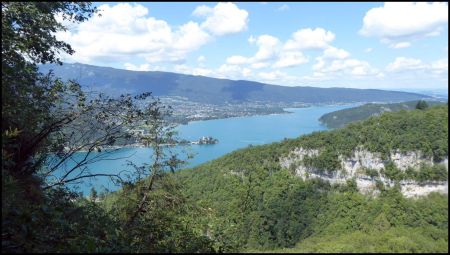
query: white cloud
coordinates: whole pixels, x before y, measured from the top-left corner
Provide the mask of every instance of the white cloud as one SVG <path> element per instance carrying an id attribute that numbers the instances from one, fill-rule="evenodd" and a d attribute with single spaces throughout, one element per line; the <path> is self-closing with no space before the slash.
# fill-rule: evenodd
<path id="1" fill-rule="evenodd" d="M 392 62 L 387 65 L 386 70 L 391 73 L 401 73 L 399 72 L 405 73 L 412 72 L 412 74 L 417 75 L 419 72 L 422 75 L 436 75 L 447 79 L 448 73 L 448 58 L 444 58 L 434 61 L 430 63 L 423 63 L 423 60 L 412 58 L 398 57 Z"/>
<path id="2" fill-rule="evenodd" d="M 164 20 L 158 20 L 152 17 L 147 17 L 148 9 L 141 5 L 137 4 L 120 3 L 113 6 L 105 4 L 99 6 L 101 13 L 101 17 L 96 16 L 80 24 L 74 30 L 58 33 L 56 34 L 57 38 L 61 38 L 73 46 L 76 52 L 74 55 L 68 58 L 72 60 L 83 62 L 88 62 L 101 61 L 105 62 L 118 61 L 131 61 L 132 58 L 141 57 L 145 58 L 147 62 L 177 62 L 182 61 L 186 56 L 186 54 L 197 49 L 208 42 L 211 36 L 202 30 L 196 22 L 189 22 L 174 29 Z"/>
<path id="3" fill-rule="evenodd" d="M 270 62 L 274 61 L 275 59 L 279 57 L 280 52 L 281 48 L 281 44 L 278 38 L 268 35 L 262 35 L 254 39 L 257 46 L 258 46 L 258 50 L 254 56 L 250 57 L 238 56 L 232 56 L 227 58 L 226 62 L 229 64 L 237 65 L 250 64 L 252 68 L 256 69 L 265 67 L 270 65 Z"/>
<path id="4" fill-rule="evenodd" d="M 138 58 L 149 63 L 163 62 L 178 63 L 183 63 L 189 53 L 194 51 L 211 41 L 215 35 L 220 35 L 242 31 L 246 27 L 248 13 L 244 10 L 238 9 L 233 3 L 219 3 L 214 8 L 198 6 L 193 13 L 197 16 L 204 16 L 204 22 L 200 24 L 193 21 L 189 21 L 179 26 L 172 26 L 165 21 L 148 16 L 150 11 L 145 7 L 139 4 L 120 3 L 111 6 L 107 4 L 99 6 L 101 16 L 95 16 L 85 22 L 71 26 L 69 31 L 55 33 L 56 37 L 67 42 L 75 49 L 76 53 L 72 56 L 64 55 L 64 61 L 74 61 L 86 63 L 96 63 L 125 62 L 130 63 Z M 211 30 L 208 26 L 215 26 L 215 31 Z M 231 21 L 224 21 L 235 16 Z M 214 35 L 208 34 L 210 30 Z"/>
<path id="5" fill-rule="evenodd" d="M 363 76 L 376 76 L 380 72 L 375 68 L 374 68 L 366 61 L 362 61 L 357 59 L 347 58 L 343 58 L 327 59 L 322 56 L 316 58 L 316 64 L 314 64 L 312 68 L 314 72 L 315 72 L 321 76 L 327 75 L 332 77 L 345 76 L 349 78 L 354 77 L 352 78 Z"/>
<path id="6" fill-rule="evenodd" d="M 284 4 L 276 9 L 278 10 L 276 11 L 285 11 L 290 9 L 289 5 L 285 4 Z"/>
<path id="7" fill-rule="evenodd" d="M 296 66 L 303 64 L 308 62 L 308 58 L 300 51 L 287 50 L 283 48 L 282 44 L 279 39 L 273 36 L 269 35 L 261 35 L 256 38 L 252 36 L 249 39 L 249 43 L 258 45 L 258 50 L 254 55 L 250 57 L 246 57 L 237 55 L 231 56 L 226 59 L 226 64 L 239 65 L 249 65 L 253 69 L 258 69 L 270 66 L 274 68 L 284 68 Z"/>
<path id="8" fill-rule="evenodd" d="M 208 76 L 212 75 L 213 71 L 209 69 L 205 68 L 195 68 L 192 73 L 194 75 Z"/>
<path id="9" fill-rule="evenodd" d="M 257 63 L 253 63 L 249 66 L 251 66 L 251 68 L 256 69 L 260 69 L 266 67 L 267 67 L 271 64 L 268 62 L 255 62 Z"/>
<path id="10" fill-rule="evenodd" d="M 203 5 L 196 7 L 196 8 L 191 15 L 201 17 L 205 17 L 212 14 L 213 12 L 213 8 L 209 7 L 205 5 Z"/>
<path id="11" fill-rule="evenodd" d="M 284 52 L 280 54 L 279 58 L 272 67 L 277 68 L 283 68 L 295 66 L 306 63 L 308 62 L 308 58 L 301 52 Z"/>
<path id="12" fill-rule="evenodd" d="M 174 71 L 180 73 L 193 75 L 198 76 L 216 76 L 213 74 L 215 74 L 214 70 L 202 67 L 191 67 L 184 64 L 179 64 L 181 65 L 175 65 L 174 67 Z"/>
<path id="13" fill-rule="evenodd" d="M 219 35 L 219 36 L 243 31 L 247 29 L 248 19 L 248 13 L 246 10 L 240 9 L 233 3 L 223 3 L 219 3 L 213 8 L 203 5 L 198 7 L 194 10 L 193 15 L 197 16 L 206 17 L 206 19 L 201 25 L 202 28 L 205 29 L 215 35 Z"/>
<path id="14" fill-rule="evenodd" d="M 374 50 L 371 48 L 366 48 L 365 51 L 367 53 L 371 52 Z"/>
<path id="15" fill-rule="evenodd" d="M 264 82 L 275 84 L 283 84 L 285 85 L 290 84 L 294 84 L 299 81 L 298 77 L 290 75 L 286 73 L 279 70 L 274 70 L 276 71 L 266 72 L 259 72 L 257 77 L 256 78 L 263 81 Z"/>
<path id="16" fill-rule="evenodd" d="M 249 68 L 246 68 L 236 65 L 223 64 L 218 68 L 215 75 L 221 78 L 230 78 L 234 79 L 245 78 L 250 76 L 252 72 Z"/>
<path id="17" fill-rule="evenodd" d="M 151 69 L 149 64 L 144 64 L 137 66 L 133 64 L 129 63 L 125 63 L 124 66 L 126 70 L 141 71 L 150 71 Z"/>
<path id="18" fill-rule="evenodd" d="M 210 35 L 202 30 L 197 23 L 191 21 L 181 26 L 177 32 L 176 30 L 175 36 L 176 40 L 172 46 L 174 49 L 191 51 L 197 49 L 208 42 L 210 38 Z"/>
<path id="19" fill-rule="evenodd" d="M 252 35 L 248 38 L 248 42 L 251 44 L 255 43 L 256 42 L 256 38 Z"/>
<path id="20" fill-rule="evenodd" d="M 419 83 L 421 87 L 425 85 L 428 87 L 447 86 L 448 80 L 448 58 L 444 58 L 433 61 L 427 63 L 419 59 L 415 58 L 397 57 L 394 61 L 388 64 L 385 69 L 387 78 L 384 80 L 399 81 L 403 81 L 409 83 Z"/>
<path id="21" fill-rule="evenodd" d="M 408 70 L 414 70 L 421 69 L 425 68 L 425 66 L 420 59 L 409 58 L 403 57 L 397 57 L 394 61 L 394 62 L 388 64 L 386 68 L 387 71 L 392 72 L 396 72 Z"/>
<path id="22" fill-rule="evenodd" d="M 259 61 L 270 60 L 276 57 L 277 51 L 279 51 L 280 46 L 280 42 L 278 38 L 268 35 L 262 35 L 257 38 L 256 43 L 259 47 L 258 51 L 253 58 L 255 62 L 256 61 Z"/>
<path id="23" fill-rule="evenodd" d="M 236 55 L 234 56 L 229 57 L 226 59 L 226 63 L 229 64 L 236 65 L 240 65 L 245 64 L 249 62 L 248 59 L 248 58 L 241 56 Z"/>
<path id="24" fill-rule="evenodd" d="M 411 43 L 407 42 L 398 42 L 400 43 L 395 43 L 390 45 L 391 48 L 399 49 L 400 48 L 406 48 L 411 46 Z"/>
<path id="25" fill-rule="evenodd" d="M 430 67 L 433 72 L 433 73 L 438 74 L 447 74 L 448 72 L 448 58 L 442 58 L 444 59 L 440 59 L 431 63 Z"/>
<path id="26" fill-rule="evenodd" d="M 309 28 L 306 29 L 302 29 L 297 31 L 292 35 L 292 39 L 289 39 L 283 47 L 287 50 L 292 50 L 315 49 L 323 49 L 329 47 L 329 43 L 331 43 L 335 38 L 335 34 L 322 28 L 317 28 L 313 30 Z"/>
<path id="27" fill-rule="evenodd" d="M 366 14 L 363 20 L 363 26 L 359 32 L 361 35 L 370 37 L 371 36 L 380 38 L 383 43 L 387 43 L 394 48 L 403 48 L 398 46 L 406 47 L 408 41 L 414 40 L 430 36 L 436 36 L 440 34 L 442 27 L 448 23 L 448 3 L 432 2 L 433 3 L 421 2 L 414 3 L 410 2 L 386 2 L 384 6 L 370 9 Z M 399 43 L 404 43 L 395 47 Z"/>
<path id="28" fill-rule="evenodd" d="M 333 47 L 328 47 L 330 48 L 325 49 L 323 54 L 323 58 L 328 59 L 344 59 L 350 56 L 350 55 L 347 51 Z"/>
<path id="29" fill-rule="evenodd" d="M 201 63 L 205 61 L 206 61 L 206 57 L 202 55 L 197 58 L 197 62 Z"/>
<path id="30" fill-rule="evenodd" d="M 312 80 L 316 79 L 327 79 L 340 77 L 351 78 L 359 78 L 363 76 L 376 76 L 379 72 L 376 68 L 372 67 L 367 61 L 357 60 L 359 59 L 350 58 L 350 53 L 342 49 L 331 46 L 324 50 L 322 55 L 316 58 L 316 63 L 312 67 L 313 72 L 313 76 L 307 76 L 307 78 Z"/>

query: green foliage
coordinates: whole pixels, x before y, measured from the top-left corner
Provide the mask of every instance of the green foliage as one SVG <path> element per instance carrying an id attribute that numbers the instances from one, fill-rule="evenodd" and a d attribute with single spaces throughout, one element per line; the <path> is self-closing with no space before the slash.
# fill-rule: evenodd
<path id="1" fill-rule="evenodd" d="M 417 103 L 415 108 L 420 110 L 424 110 L 428 108 L 428 105 L 426 101 L 422 100 L 419 100 L 421 101 L 417 101 L 419 102 Z"/>
<path id="2" fill-rule="evenodd" d="M 340 128 L 345 126 L 350 123 L 367 119 L 372 116 L 376 116 L 380 115 L 384 112 L 394 112 L 402 110 L 408 110 L 419 109 L 416 107 L 419 103 L 422 104 L 426 104 L 432 106 L 440 104 L 444 104 L 444 102 L 434 101 L 428 101 L 428 103 L 425 101 L 410 101 L 406 102 L 387 104 L 378 104 L 370 103 L 359 106 L 336 111 L 325 114 L 318 119 L 329 128 Z"/>
<path id="3" fill-rule="evenodd" d="M 338 155 L 349 155 L 360 145 L 372 152 L 380 152 L 387 159 L 392 151 L 422 151 L 426 156 L 443 158 L 447 156 L 448 146 L 446 142 L 448 135 L 448 109 L 446 105 L 432 107 L 424 111 L 415 111 L 387 113 L 341 129 L 327 132 L 316 132 L 312 134 L 267 145 L 250 147 L 236 151 L 192 169 L 176 172 L 183 182 L 183 192 L 191 202 L 208 209 L 211 213 L 202 218 L 206 230 L 214 241 L 218 251 L 333 252 L 390 252 L 447 251 L 448 197 L 437 194 L 415 200 L 403 198 L 398 185 L 388 189 L 378 180 L 377 187 L 381 193 L 377 199 L 358 193 L 355 180 L 350 180 L 344 185 L 333 185 L 317 179 L 303 181 L 293 175 L 295 168 L 281 169 L 279 159 L 286 156 L 296 148 L 317 149 L 321 152 L 315 157 L 304 157 L 302 164 L 310 167 L 324 169 L 323 174 L 328 174 L 339 168 Z M 402 171 L 389 161 L 381 172 L 384 176 L 396 181 L 410 179 L 426 182 L 447 179 L 447 173 L 441 164 Z M 364 173 L 376 180 L 380 177 L 375 169 L 363 169 Z M 276 250 L 282 247 L 296 247 L 291 249 Z"/>
<path id="4" fill-rule="evenodd" d="M 272 251 L 278 247 L 298 247 L 290 249 L 275 250 L 275 252 L 294 252 L 298 251 L 321 252 L 337 252 L 341 251 L 354 252 L 382 251 L 387 252 L 437 251 L 446 252 L 448 212 L 447 197 L 437 194 L 415 200 L 404 198 L 397 188 L 384 189 L 378 198 L 367 197 L 357 192 L 355 180 L 350 180 L 347 185 L 333 187 L 319 180 L 304 181 L 292 176 L 288 170 L 280 170 L 271 174 L 261 168 L 253 171 L 240 174 L 219 168 L 209 168 L 215 164 L 209 163 L 191 170 L 184 170 L 177 173 L 184 181 L 184 192 L 189 200 L 211 210 L 207 217 L 200 217 L 207 222 L 206 229 L 216 244 L 216 250 L 229 251 Z M 406 244 L 418 241 L 421 245 L 410 247 Z M 386 245 L 385 240 L 390 237 L 396 240 Z M 351 242 L 354 236 L 360 236 L 357 243 Z M 376 240 L 370 237 L 377 234 Z M 433 238 L 427 233 L 434 233 Z"/>
<path id="5" fill-rule="evenodd" d="M 314 157 L 305 156 L 303 160 L 303 165 L 314 169 L 320 174 L 330 174 L 340 169 L 341 169 L 341 165 L 337 152 L 328 148 L 323 151 L 316 157 L 312 156 Z"/>
<path id="6" fill-rule="evenodd" d="M 203 234 L 195 221 L 198 212 L 181 195 L 178 181 L 161 172 L 168 170 L 173 171 L 183 162 L 170 152 L 170 145 L 162 148 L 161 144 L 175 141 L 173 127 L 165 122 L 165 115 L 171 111 L 161 106 L 158 99 L 148 103 L 149 92 L 133 97 L 124 94 L 118 98 L 111 98 L 104 95 L 86 95 L 74 81 L 63 82 L 50 72 L 46 75 L 38 73 L 37 64 L 59 63 L 59 53 L 74 53 L 69 44 L 57 40 L 54 33 L 67 29 L 57 20 L 57 16 L 68 22 L 81 22 L 92 16 L 96 11 L 88 2 L 2 2 L 2 251 L 7 252 L 154 252 L 214 252 L 210 239 Z M 90 153 L 96 149 L 104 159 L 108 152 L 101 153 L 101 147 L 129 141 L 130 136 L 127 130 L 144 124 L 150 127 L 150 135 L 142 138 L 154 148 L 153 165 L 137 167 L 133 177 L 139 180 L 151 173 L 151 177 L 142 182 L 126 185 L 119 198 L 102 193 L 102 201 L 98 200 L 97 191 L 93 188 L 88 200 L 66 189 L 65 184 L 89 177 L 114 175 L 91 172 L 86 164 L 96 159 L 86 157 L 72 168 L 66 169 L 62 177 L 52 182 L 49 178 L 58 167 L 71 158 L 75 152 L 85 149 Z M 146 105 L 140 105 L 138 101 L 146 101 Z"/>
<path id="7" fill-rule="evenodd" d="M 411 170 L 410 168 L 408 172 L 407 170 L 407 174 L 409 178 L 417 181 L 420 183 L 425 183 L 431 181 L 447 181 L 448 179 L 448 172 L 444 165 L 440 164 L 428 165 L 430 164 L 422 164 L 418 170 L 419 171 Z"/>
<path id="8" fill-rule="evenodd" d="M 93 187 L 92 187 L 90 192 L 90 196 L 89 197 L 91 201 L 97 201 L 95 200 L 99 197 L 98 196 L 96 189 Z"/>
<path id="9" fill-rule="evenodd" d="M 405 178 L 405 174 L 399 169 L 398 169 L 392 161 L 390 161 L 386 163 L 384 169 L 383 168 L 380 172 L 386 177 L 390 179 L 395 181 L 399 181 Z"/>
<path id="10" fill-rule="evenodd" d="M 379 177 L 379 172 L 377 170 L 369 168 L 365 168 L 364 170 L 363 168 L 363 173 L 373 179 L 374 178 Z"/>

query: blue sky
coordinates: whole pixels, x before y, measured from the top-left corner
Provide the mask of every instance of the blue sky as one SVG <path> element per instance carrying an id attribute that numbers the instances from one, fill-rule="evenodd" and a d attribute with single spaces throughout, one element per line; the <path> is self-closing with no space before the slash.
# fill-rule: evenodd
<path id="1" fill-rule="evenodd" d="M 239 80 L 243 79 L 288 86 L 340 87 L 394 89 L 436 89 L 447 90 L 448 78 L 448 3 L 353 3 L 235 2 L 179 3 L 167 2 L 161 3 L 104 2 L 95 4 L 101 11 L 102 16 L 78 25 L 69 25 L 69 31 L 57 33 L 57 37 L 70 43 L 77 52 L 72 56 L 65 56 L 65 62 L 75 62 L 140 71 L 165 71 Z"/>

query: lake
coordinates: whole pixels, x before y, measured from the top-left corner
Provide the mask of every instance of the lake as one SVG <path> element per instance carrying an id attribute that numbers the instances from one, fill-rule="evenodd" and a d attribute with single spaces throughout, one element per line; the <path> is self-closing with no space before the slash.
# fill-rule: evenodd
<path id="1" fill-rule="evenodd" d="M 232 151 L 252 145 L 257 145 L 266 144 L 282 140 L 285 138 L 294 138 L 304 134 L 308 134 L 314 131 L 327 130 L 318 120 L 323 114 L 334 111 L 355 106 L 355 104 L 351 105 L 341 105 L 315 106 L 304 108 L 287 108 L 286 110 L 293 113 L 287 114 L 283 114 L 252 116 L 191 122 L 186 125 L 181 125 L 177 127 L 180 138 L 195 141 L 204 136 L 211 136 L 219 140 L 218 144 L 204 145 L 189 145 L 188 151 L 195 154 L 194 158 L 190 160 L 186 167 L 192 167 L 221 156 Z M 116 160 L 104 160 L 87 165 L 92 173 L 116 173 L 121 170 L 128 169 L 127 161 L 131 161 L 137 165 L 145 163 L 150 163 L 151 148 L 122 148 L 110 155 L 109 158 L 120 158 Z M 92 186 L 99 190 L 106 189 L 113 191 L 119 189 L 106 177 L 96 177 L 98 178 L 88 180 L 78 186 L 77 191 L 88 195 Z M 74 159 L 84 157 L 86 153 L 80 152 L 74 156 Z M 68 168 L 75 163 L 67 162 Z M 100 155 L 97 153 L 93 153 L 93 156 Z"/>

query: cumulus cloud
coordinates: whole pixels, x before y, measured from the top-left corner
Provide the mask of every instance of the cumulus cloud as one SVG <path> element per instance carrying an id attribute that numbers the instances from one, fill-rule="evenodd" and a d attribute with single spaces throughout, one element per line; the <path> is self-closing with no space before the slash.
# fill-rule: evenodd
<path id="1" fill-rule="evenodd" d="M 271 65 L 269 64 L 279 57 L 280 52 L 281 48 L 281 44 L 278 38 L 268 35 L 262 35 L 255 38 L 257 39 L 253 38 L 251 43 L 255 43 L 258 47 L 258 50 L 253 57 L 246 57 L 237 55 L 233 56 L 227 58 L 226 62 L 229 64 L 238 65 L 249 64 L 256 69 L 265 67 Z"/>
<path id="2" fill-rule="evenodd" d="M 323 53 L 323 58 L 328 59 L 344 59 L 350 56 L 350 54 L 346 51 L 345 50 L 336 48 L 331 46 L 331 47 L 325 49 Z"/>
<path id="3" fill-rule="evenodd" d="M 152 70 L 150 69 L 150 65 L 148 64 L 143 64 L 138 66 L 130 63 L 125 63 L 124 66 L 126 70 L 141 71 L 148 71 Z"/>
<path id="4" fill-rule="evenodd" d="M 252 72 L 251 69 L 247 68 L 237 65 L 223 64 L 218 68 L 216 72 L 216 76 L 220 78 L 234 78 L 232 79 L 246 78 L 250 76 Z"/>
<path id="5" fill-rule="evenodd" d="M 249 62 L 248 58 L 242 56 L 236 55 L 229 57 L 226 59 L 226 63 L 229 64 L 236 65 L 240 65 L 244 64 L 249 63 Z"/>
<path id="6" fill-rule="evenodd" d="M 282 68 L 291 67 L 303 64 L 308 62 L 308 58 L 301 52 L 297 51 L 293 52 L 282 52 L 279 57 L 279 58 L 272 67 L 276 68 Z"/>
<path id="7" fill-rule="evenodd" d="M 189 21 L 179 26 L 172 26 L 165 21 L 149 16 L 149 9 L 139 4 L 120 3 L 112 6 L 104 4 L 98 7 L 102 16 L 96 16 L 85 22 L 72 26 L 70 30 L 56 33 L 56 37 L 67 42 L 72 45 L 76 52 L 73 56 L 65 56 L 66 60 L 86 63 L 119 61 L 124 62 L 131 62 L 137 58 L 141 58 L 150 63 L 162 62 L 183 63 L 189 53 L 194 51 L 211 41 L 213 37 L 229 33 L 240 32 L 246 25 L 248 13 L 231 3 L 219 3 L 214 8 L 198 6 L 193 13 L 198 16 L 204 16 L 204 22 L 200 24 L 193 21 Z M 231 16 L 226 15 L 238 15 L 232 22 L 223 22 Z M 209 26 L 214 26 L 217 30 L 211 30 Z M 245 15 L 244 19 L 240 18 Z"/>
<path id="8" fill-rule="evenodd" d="M 246 57 L 237 55 L 231 56 L 226 59 L 226 64 L 239 65 L 249 65 L 253 69 L 258 69 L 270 66 L 274 68 L 285 68 L 297 66 L 309 62 L 308 57 L 304 55 L 301 51 L 295 50 L 288 50 L 284 49 L 281 41 L 276 37 L 269 35 L 261 35 L 256 38 L 252 36 L 248 39 L 250 44 L 255 44 L 258 48 L 257 52 L 251 57 Z"/>
<path id="9" fill-rule="evenodd" d="M 243 31 L 247 29 L 248 19 L 248 13 L 246 10 L 240 9 L 233 3 L 224 3 L 220 2 L 213 8 L 203 5 L 196 8 L 193 13 L 194 16 L 205 17 L 207 18 L 201 25 L 202 28 L 206 30 L 215 35 L 219 35 L 219 36 Z"/>
<path id="10" fill-rule="evenodd" d="M 332 46 L 327 47 L 329 48 L 324 49 L 323 54 L 316 58 L 316 63 L 312 67 L 313 72 L 313 76 L 308 76 L 308 79 L 328 79 L 332 77 L 345 76 L 348 78 L 352 77 L 356 78 L 364 76 L 375 76 L 379 73 L 378 69 L 374 68 L 366 61 L 359 60 L 354 58 L 350 58 L 350 53 L 342 49 L 337 48 Z"/>
<path id="11" fill-rule="evenodd" d="M 205 17 L 211 14 L 212 14 L 213 10 L 214 9 L 205 5 L 202 5 L 197 7 L 196 8 L 193 12 L 192 15 L 200 17 Z"/>
<path id="12" fill-rule="evenodd" d="M 424 2 L 386 2 L 384 6 L 370 9 L 366 14 L 363 20 L 363 26 L 358 33 L 364 36 L 381 38 L 381 42 L 389 44 L 393 48 L 402 48 L 411 46 L 409 41 L 431 36 L 435 36 L 439 35 L 444 25 L 448 24 L 448 3 L 434 2 L 430 3 Z"/>
<path id="13" fill-rule="evenodd" d="M 280 47 L 280 43 L 279 39 L 273 36 L 267 35 L 262 35 L 257 38 L 256 43 L 259 48 L 258 51 L 253 58 L 253 61 L 257 61 L 258 62 L 262 61 L 271 60 L 275 58 L 278 51 L 279 51 Z"/>
<path id="14" fill-rule="evenodd" d="M 294 85 L 298 85 L 299 80 L 300 81 L 299 77 L 290 75 L 286 73 L 279 70 L 274 70 L 276 71 L 263 72 L 259 72 L 255 78 L 256 79 L 266 83 L 273 84 L 280 84 L 287 85 L 289 84 Z"/>
<path id="15" fill-rule="evenodd" d="M 448 75 L 448 58 L 439 59 L 430 63 L 424 63 L 422 60 L 414 58 L 398 57 L 392 62 L 386 66 L 386 71 L 393 73 L 400 73 L 413 72 L 416 74 L 419 72 L 426 75 L 428 74 L 441 76 L 446 78 Z"/>
<path id="16" fill-rule="evenodd" d="M 349 54 L 334 55 L 335 58 L 325 57 L 326 53 L 321 56 L 316 58 L 316 64 L 314 64 L 312 68 L 314 72 L 316 77 L 329 76 L 351 76 L 355 77 L 364 76 L 375 76 L 380 73 L 376 68 L 372 67 L 368 62 L 352 58 L 348 58 Z"/>
<path id="17" fill-rule="evenodd" d="M 394 61 L 394 62 L 388 64 L 386 68 L 387 71 L 392 72 L 396 72 L 408 70 L 412 70 L 423 69 L 425 66 L 420 59 L 401 57 L 397 57 Z"/>
<path id="18" fill-rule="evenodd" d="M 329 45 L 335 38 L 335 34 L 322 28 L 317 28 L 313 30 L 310 28 L 305 29 L 301 29 L 292 34 L 292 38 L 288 40 L 284 46 L 285 50 L 295 50 L 316 49 L 323 49 L 329 47 Z"/>

